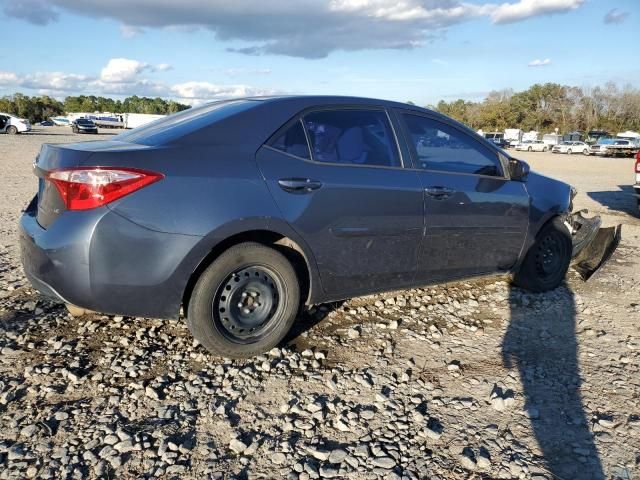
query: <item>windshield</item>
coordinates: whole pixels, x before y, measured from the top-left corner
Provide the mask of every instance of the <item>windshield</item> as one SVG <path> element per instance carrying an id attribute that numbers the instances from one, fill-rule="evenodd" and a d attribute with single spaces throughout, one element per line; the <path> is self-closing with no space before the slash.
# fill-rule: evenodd
<path id="1" fill-rule="evenodd" d="M 114 140 L 153 146 L 164 144 L 191 133 L 218 121 L 247 110 L 257 105 L 260 101 L 252 100 L 236 100 L 210 103 L 198 107 L 194 107 L 168 116 L 116 136 Z"/>

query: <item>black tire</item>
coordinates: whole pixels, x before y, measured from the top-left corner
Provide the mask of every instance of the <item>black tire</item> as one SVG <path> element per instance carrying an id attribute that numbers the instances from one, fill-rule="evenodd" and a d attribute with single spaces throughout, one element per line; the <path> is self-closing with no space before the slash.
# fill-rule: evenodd
<path id="1" fill-rule="evenodd" d="M 532 148 L 530 147 L 528 147 L 527 151 L 530 152 L 532 151 Z"/>
<path id="2" fill-rule="evenodd" d="M 280 343 L 291 328 L 300 308 L 300 285 L 293 266 L 280 252 L 258 243 L 246 242 L 232 247 L 220 255 L 201 275 L 195 285 L 188 305 L 187 324 L 194 337 L 211 353 L 232 358 L 246 358 L 255 356 L 269 350 Z"/>
<path id="3" fill-rule="evenodd" d="M 582 155 L 588 156 L 589 153 L 587 149 L 584 149 L 582 153 L 584 154 Z"/>
<path id="4" fill-rule="evenodd" d="M 568 149 L 567 152 L 568 155 L 571 155 L 573 153 L 571 149 Z"/>
<path id="5" fill-rule="evenodd" d="M 529 250 L 519 270 L 514 276 L 513 282 L 517 286 L 533 292 L 542 292 L 554 289 L 562 283 L 570 264 L 572 251 L 572 244 L 571 235 L 560 217 L 556 217 L 547 223 L 539 232 L 534 243 Z"/>
<path id="6" fill-rule="evenodd" d="M 547 147 L 543 147 L 542 151 L 545 152 L 547 151 Z"/>
<path id="7" fill-rule="evenodd" d="M 11 125 L 7 127 L 6 131 L 8 134 L 15 135 L 19 132 L 18 131 L 17 127 Z"/>

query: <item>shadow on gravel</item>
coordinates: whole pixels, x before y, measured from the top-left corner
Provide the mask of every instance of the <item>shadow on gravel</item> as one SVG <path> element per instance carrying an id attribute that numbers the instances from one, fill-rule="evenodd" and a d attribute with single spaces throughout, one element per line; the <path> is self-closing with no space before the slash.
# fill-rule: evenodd
<path id="1" fill-rule="evenodd" d="M 636 199 L 632 194 L 634 193 L 633 188 L 629 185 L 619 185 L 618 190 L 586 192 L 590 198 L 611 210 L 622 212 L 634 215 L 638 213 L 638 207 Z"/>
<path id="2" fill-rule="evenodd" d="M 605 478 L 583 405 L 580 390 L 581 386 L 580 367 L 578 361 L 577 339 L 575 334 L 576 312 L 573 292 L 565 284 L 555 292 L 562 293 L 552 308 L 544 310 L 534 310 L 528 305 L 530 301 L 537 302 L 536 295 L 530 295 L 512 286 L 509 299 L 511 314 L 510 324 L 503 340 L 502 349 L 504 365 L 508 368 L 516 367 L 519 372 L 525 398 L 525 408 L 548 471 L 555 478 L 566 480 L 573 479 L 601 480 Z"/>
<path id="3" fill-rule="evenodd" d="M 301 335 L 310 330 L 325 319 L 332 311 L 337 310 L 346 302 L 343 301 L 336 302 L 318 305 L 309 310 L 303 310 L 296 319 L 291 329 L 281 343 L 283 345 L 290 344 L 294 344 L 303 349 L 307 346 L 305 341 L 301 338 Z"/>

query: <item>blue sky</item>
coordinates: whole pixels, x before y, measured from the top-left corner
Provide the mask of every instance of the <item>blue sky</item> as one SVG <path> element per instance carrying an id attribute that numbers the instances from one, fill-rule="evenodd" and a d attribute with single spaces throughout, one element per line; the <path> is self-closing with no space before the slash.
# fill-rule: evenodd
<path id="1" fill-rule="evenodd" d="M 506 88 L 522 90 L 535 83 L 552 82 L 588 87 L 609 81 L 640 86 L 638 47 L 640 38 L 640 3 L 636 0 L 512 0 L 508 2 L 441 0 L 261 0 L 184 0 L 175 2 L 148 0 L 0 0 L 0 30 L 13 47 L 0 50 L 0 95 L 19 91 L 31 95 L 44 93 L 59 97 L 75 94 L 94 94 L 117 97 L 133 94 L 174 98 L 191 103 L 243 95 L 279 93 L 360 95 L 426 104 L 458 98 L 479 100 L 492 90 Z M 529 66 L 533 61 L 544 65 Z"/>

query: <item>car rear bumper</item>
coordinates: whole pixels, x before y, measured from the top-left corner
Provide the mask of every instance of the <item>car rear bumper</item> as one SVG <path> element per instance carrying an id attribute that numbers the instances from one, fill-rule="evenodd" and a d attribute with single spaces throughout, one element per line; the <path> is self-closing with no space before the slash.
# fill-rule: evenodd
<path id="1" fill-rule="evenodd" d="M 640 183 L 633 185 L 634 194 L 633 192 L 632 195 L 638 199 L 640 202 Z"/>
<path id="2" fill-rule="evenodd" d="M 36 221 L 35 210 L 32 206 L 22 216 L 20 224 L 21 258 L 25 274 L 35 289 L 46 295 L 77 306 L 102 313 L 163 318 L 174 318 L 178 316 L 185 287 L 194 266 L 185 261 L 201 237 L 156 232 L 138 225 L 113 212 L 106 207 L 87 211 L 65 212 L 47 229 L 43 229 Z"/>

